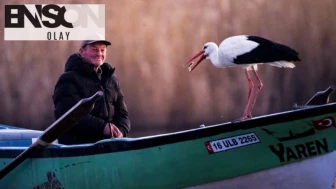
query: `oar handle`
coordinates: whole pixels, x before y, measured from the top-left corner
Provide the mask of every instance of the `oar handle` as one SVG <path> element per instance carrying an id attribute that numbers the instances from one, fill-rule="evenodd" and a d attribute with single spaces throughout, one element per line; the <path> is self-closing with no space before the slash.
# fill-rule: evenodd
<path id="1" fill-rule="evenodd" d="M 54 141 L 61 135 L 67 131 L 85 116 L 93 109 L 95 103 L 99 98 L 103 96 L 103 92 L 102 91 L 98 91 L 92 96 L 88 98 L 85 98 L 81 100 L 63 115 L 50 126 L 45 130 L 39 138 L 42 141 L 46 143 L 51 143 Z"/>

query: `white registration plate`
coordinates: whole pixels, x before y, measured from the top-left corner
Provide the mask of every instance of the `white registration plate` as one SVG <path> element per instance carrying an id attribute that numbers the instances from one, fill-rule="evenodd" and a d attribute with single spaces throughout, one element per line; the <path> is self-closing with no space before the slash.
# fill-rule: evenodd
<path id="1" fill-rule="evenodd" d="M 255 133 L 249 133 L 247 134 L 246 134 L 235 136 L 217 140 L 205 142 L 206 147 L 209 153 L 212 154 L 218 152 L 226 151 L 232 149 L 250 145 L 253 144 L 261 142 Z"/>

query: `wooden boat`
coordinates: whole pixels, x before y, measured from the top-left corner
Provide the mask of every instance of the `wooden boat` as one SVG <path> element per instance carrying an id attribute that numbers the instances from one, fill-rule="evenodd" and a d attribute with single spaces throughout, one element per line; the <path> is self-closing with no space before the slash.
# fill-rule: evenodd
<path id="1" fill-rule="evenodd" d="M 251 174 L 255 174 L 254 179 L 258 178 L 258 174 L 302 163 L 316 161 L 315 158 L 321 158 L 333 155 L 336 148 L 336 103 L 316 103 L 317 96 L 309 100 L 315 104 L 307 103 L 305 106 L 284 112 L 262 116 L 239 122 L 230 122 L 214 125 L 205 126 L 189 130 L 159 135 L 135 138 L 108 139 L 93 144 L 77 145 L 61 145 L 56 142 L 52 143 L 57 137 L 57 132 L 74 123 L 62 122 L 58 120 L 44 132 L 5 126 L 0 127 L 0 162 L 1 174 L 0 189 L 32 188 L 36 189 L 47 188 L 65 188 L 78 189 L 101 188 L 120 188 L 124 189 L 137 188 L 158 188 L 162 189 L 185 188 L 221 188 L 226 187 L 235 188 L 234 183 L 238 185 L 242 183 L 238 181 Z M 70 112 L 77 111 L 74 107 L 69 113 L 60 119 L 72 120 L 75 115 Z M 297 175 L 303 181 L 308 175 Z M 262 179 L 271 177 L 265 173 Z M 256 185 L 249 188 L 261 188 Z M 319 100 L 326 101 L 325 96 Z M 83 111 L 77 119 L 84 115 Z M 330 189 L 334 177 L 330 181 Z M 309 165 L 302 168 L 309 169 Z M 245 186 L 253 182 L 246 182 Z M 44 147 L 45 143 L 51 143 Z M 77 109 L 81 108 L 79 103 Z M 295 170 L 290 171 L 296 174 Z"/>

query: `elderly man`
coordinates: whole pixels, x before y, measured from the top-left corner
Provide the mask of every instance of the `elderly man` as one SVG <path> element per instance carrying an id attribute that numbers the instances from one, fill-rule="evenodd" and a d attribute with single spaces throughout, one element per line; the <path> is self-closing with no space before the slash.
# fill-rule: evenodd
<path id="1" fill-rule="evenodd" d="M 65 71 L 60 77 L 56 84 L 53 97 L 54 106 L 55 106 L 54 114 L 56 119 L 60 117 L 80 100 L 91 96 L 99 90 L 104 91 L 104 97 L 97 101 L 93 110 L 76 125 L 57 140 L 62 144 L 74 144 L 93 143 L 103 139 L 114 137 L 126 137 L 130 129 L 130 122 L 126 105 L 124 101 L 124 96 L 117 78 L 113 75 L 115 71 L 108 63 L 104 63 L 106 58 L 107 48 L 111 43 L 105 40 L 85 40 L 82 43 L 78 53 L 72 54 L 68 59 L 65 65 Z"/>

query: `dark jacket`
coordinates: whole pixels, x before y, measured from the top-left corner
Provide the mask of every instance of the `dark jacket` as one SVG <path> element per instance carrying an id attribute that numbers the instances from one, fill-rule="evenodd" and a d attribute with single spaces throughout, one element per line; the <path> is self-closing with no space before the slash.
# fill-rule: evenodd
<path id="1" fill-rule="evenodd" d="M 104 97 L 99 99 L 96 103 L 93 110 L 77 124 L 57 140 L 62 144 L 72 144 L 93 143 L 99 140 L 110 138 L 112 138 L 103 134 L 105 125 L 109 122 L 115 124 L 123 134 L 124 138 L 127 135 L 130 129 L 130 122 L 126 105 L 124 101 L 124 97 L 117 78 L 113 75 L 115 70 L 108 63 L 104 63 L 101 67 L 102 73 L 100 78 L 94 70 L 94 66 L 91 64 L 86 62 L 77 54 L 72 54 L 68 59 L 65 65 L 65 72 L 60 77 L 55 87 L 53 98 L 55 108 L 54 113 L 56 120 L 60 117 L 72 107 L 80 100 L 94 95 L 99 90 L 104 90 Z"/>

